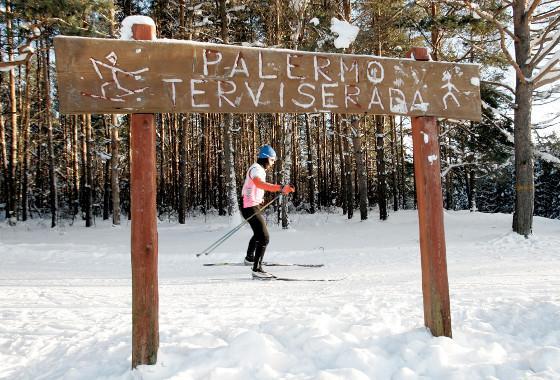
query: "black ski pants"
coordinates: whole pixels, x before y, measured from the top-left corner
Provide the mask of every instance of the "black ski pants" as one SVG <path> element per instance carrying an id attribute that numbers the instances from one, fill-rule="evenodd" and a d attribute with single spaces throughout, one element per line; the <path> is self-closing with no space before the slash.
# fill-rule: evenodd
<path id="1" fill-rule="evenodd" d="M 248 220 L 253 232 L 253 235 L 249 242 L 247 253 L 247 257 L 255 256 L 254 257 L 253 271 L 261 267 L 264 254 L 269 241 L 269 235 L 265 221 L 258 206 L 252 206 L 254 207 L 242 208 L 242 215 L 246 220 L 256 213 L 259 213 Z"/>

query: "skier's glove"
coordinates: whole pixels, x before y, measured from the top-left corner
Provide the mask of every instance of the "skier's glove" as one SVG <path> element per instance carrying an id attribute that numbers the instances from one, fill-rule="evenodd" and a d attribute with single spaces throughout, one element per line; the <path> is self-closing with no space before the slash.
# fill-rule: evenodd
<path id="1" fill-rule="evenodd" d="M 295 192 L 295 188 L 292 186 L 288 184 L 282 188 L 282 192 L 285 196 L 286 195 L 290 193 Z"/>

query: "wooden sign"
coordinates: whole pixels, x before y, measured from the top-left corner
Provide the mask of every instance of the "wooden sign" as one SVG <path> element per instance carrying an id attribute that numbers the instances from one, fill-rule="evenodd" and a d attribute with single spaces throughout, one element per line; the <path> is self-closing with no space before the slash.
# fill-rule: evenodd
<path id="1" fill-rule="evenodd" d="M 58 80 L 58 92 L 61 113 L 135 113 L 190 112 L 247 113 L 320 112 L 384 114 L 415 116 L 434 116 L 458 119 L 480 120 L 481 108 L 478 65 L 387 58 L 373 56 L 307 52 L 279 49 L 254 48 L 176 40 L 134 41 L 60 36 L 55 38 L 56 65 Z"/>

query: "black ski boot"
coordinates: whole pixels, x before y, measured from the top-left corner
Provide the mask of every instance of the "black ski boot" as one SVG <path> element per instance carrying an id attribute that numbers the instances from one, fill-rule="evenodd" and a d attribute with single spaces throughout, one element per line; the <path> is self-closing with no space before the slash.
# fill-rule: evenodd
<path id="1" fill-rule="evenodd" d="M 252 273 L 252 278 L 255 280 L 271 280 L 275 278 L 275 276 L 269 273 L 264 271 L 262 268 L 262 262 L 264 254 L 260 254 L 259 256 L 258 252 L 256 256 L 255 254 L 255 260 L 253 264 Z"/>

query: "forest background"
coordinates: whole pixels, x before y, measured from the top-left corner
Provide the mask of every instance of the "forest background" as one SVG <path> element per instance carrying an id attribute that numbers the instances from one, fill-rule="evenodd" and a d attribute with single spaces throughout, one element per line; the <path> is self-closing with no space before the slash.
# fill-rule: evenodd
<path id="1" fill-rule="evenodd" d="M 128 15 L 148 15 L 155 21 L 158 38 L 184 39 L 260 47 L 404 57 L 412 46 L 428 46 L 433 60 L 481 64 L 482 122 L 439 119 L 444 207 L 450 210 L 468 209 L 486 212 L 513 213 L 513 229 L 524 236 L 532 232 L 532 215 L 560 219 L 560 136 L 554 131 L 560 121 L 556 100 L 559 93 L 560 1 L 552 1 L 406 1 L 292 0 L 210 1 L 6 0 L 0 10 L 0 149 L 0 216 L 12 225 L 30 218 L 50 218 L 52 228 L 65 220 L 93 226 L 96 218 L 111 219 L 116 226 L 130 214 L 130 132 L 128 115 L 61 115 L 58 110 L 53 38 L 60 34 L 110 38 L 119 38 L 120 22 Z M 385 220 L 391 211 L 416 207 L 409 118 L 373 115 L 360 117 L 356 127 L 351 126 L 351 116 L 331 113 L 289 114 L 158 114 L 156 118 L 157 140 L 157 205 L 159 217 L 185 223 L 188 217 L 203 214 L 236 215 L 246 169 L 254 162 L 259 146 L 270 143 L 280 156 L 270 181 L 294 184 L 298 192 L 275 203 L 272 209 L 284 227 L 289 225 L 288 213 L 342 210 L 349 219 L 357 209 L 364 220 L 372 211 Z M 360 29 L 351 46 L 339 49 L 333 26 L 345 21 Z"/>

